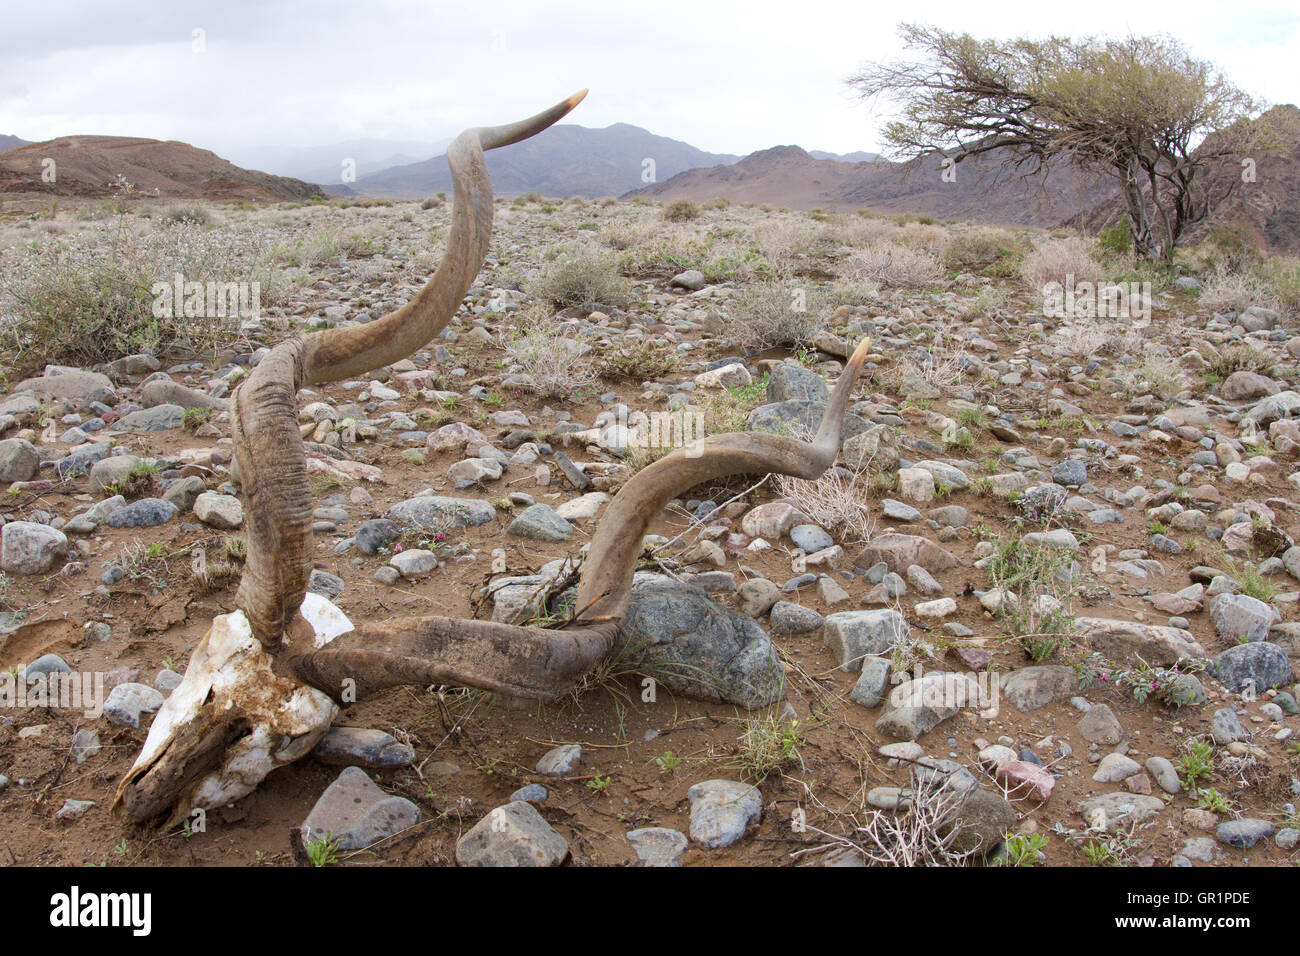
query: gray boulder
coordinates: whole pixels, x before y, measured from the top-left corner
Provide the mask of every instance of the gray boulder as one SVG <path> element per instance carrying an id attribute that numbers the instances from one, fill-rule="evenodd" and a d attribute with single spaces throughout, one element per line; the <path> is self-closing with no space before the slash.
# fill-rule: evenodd
<path id="1" fill-rule="evenodd" d="M 703 590 L 660 576 L 647 576 L 634 585 L 627 614 L 620 629 L 625 644 L 625 660 L 632 666 L 646 668 L 656 681 L 671 691 L 700 699 L 733 703 L 751 710 L 780 700 L 784 693 L 784 672 L 770 639 L 752 618 L 714 603 Z"/>

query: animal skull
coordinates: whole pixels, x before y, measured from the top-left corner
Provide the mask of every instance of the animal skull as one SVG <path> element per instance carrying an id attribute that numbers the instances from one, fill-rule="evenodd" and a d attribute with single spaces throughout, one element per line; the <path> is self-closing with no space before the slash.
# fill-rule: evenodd
<path id="1" fill-rule="evenodd" d="M 183 789 L 170 809 L 167 825 L 188 817 L 195 809 L 225 806 L 253 792 L 272 770 L 303 757 L 324 735 L 338 713 L 338 706 L 322 691 L 272 671 L 273 658 L 254 637 L 246 615 L 238 610 L 216 617 L 195 650 L 182 681 L 163 704 L 153 722 L 142 751 L 119 787 L 118 799 L 126 788 L 152 770 L 188 756 L 175 744 L 193 739 L 196 728 L 228 727 L 234 737 L 218 755 L 219 764 Z M 322 647 L 354 627 L 343 613 L 322 596 L 308 592 L 299 611 L 312 632 L 316 648 Z"/>

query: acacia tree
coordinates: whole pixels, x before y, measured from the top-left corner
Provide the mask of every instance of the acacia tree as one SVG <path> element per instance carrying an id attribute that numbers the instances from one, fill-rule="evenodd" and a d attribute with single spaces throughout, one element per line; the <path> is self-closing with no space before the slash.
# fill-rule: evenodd
<path id="1" fill-rule="evenodd" d="M 1263 106 L 1225 79 L 1212 64 L 1193 58 L 1178 41 L 1167 37 L 1131 37 L 1115 40 L 1061 38 L 985 40 L 915 24 L 900 27 L 907 48 L 922 51 L 920 60 L 868 65 L 846 81 L 863 100 L 892 99 L 901 106 L 900 118 L 885 125 L 885 141 L 899 159 L 937 151 L 954 162 L 999 150 L 1007 163 L 1036 175 L 1057 160 L 1115 174 L 1119 180 L 1134 247 L 1139 256 L 1172 262 L 1174 250 L 1187 230 L 1205 219 L 1243 182 L 1243 166 L 1253 170 L 1253 155 L 1275 148 L 1280 137 L 1256 118 Z"/>

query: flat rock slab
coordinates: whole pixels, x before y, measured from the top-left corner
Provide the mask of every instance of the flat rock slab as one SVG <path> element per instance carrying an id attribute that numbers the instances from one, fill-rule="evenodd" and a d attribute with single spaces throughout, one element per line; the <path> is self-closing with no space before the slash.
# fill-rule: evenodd
<path id="1" fill-rule="evenodd" d="M 483 525 L 496 518 L 496 509 L 488 502 L 472 499 L 455 498 L 436 496 L 420 496 L 396 504 L 387 511 L 386 517 L 408 526 L 418 526 L 436 529 L 451 529 Z"/>
<path id="2" fill-rule="evenodd" d="M 1239 849 L 1248 849 L 1254 846 L 1260 841 L 1272 836 L 1276 828 L 1272 822 L 1253 818 L 1245 818 L 1221 822 L 1216 829 L 1216 838 L 1221 842 Z"/>
<path id="3" fill-rule="evenodd" d="M 406 798 L 388 795 L 360 768 L 352 766 L 345 769 L 321 796 L 300 829 L 304 845 L 315 840 L 335 839 L 342 850 L 364 849 L 421 821 L 421 810 Z"/>
<path id="4" fill-rule="evenodd" d="M 50 397 L 66 399 L 82 404 L 97 402 L 112 405 L 116 400 L 116 393 L 112 382 L 108 377 L 99 373 L 84 371 L 69 371 L 62 374 L 38 377 L 25 380 L 14 386 L 14 392 L 32 392 Z"/>
<path id="5" fill-rule="evenodd" d="M 146 432 L 176 429 L 182 426 L 184 418 L 185 408 L 175 404 L 164 404 L 127 414 L 113 425 L 114 429 L 119 431 Z"/>
<path id="6" fill-rule="evenodd" d="M 798 438 L 810 437 L 816 434 L 826 409 L 826 403 L 810 401 L 785 401 L 756 407 L 748 416 L 745 430 L 770 432 Z M 843 416 L 841 431 L 841 444 L 871 427 L 871 423 L 851 412 L 846 411 Z"/>
<path id="7" fill-rule="evenodd" d="M 961 563 L 956 556 L 924 537 L 894 533 L 887 533 L 874 538 L 855 559 L 854 566 L 859 569 L 866 570 L 883 561 L 896 573 L 903 573 L 910 565 L 918 565 L 932 574 L 959 567 Z"/>
<path id="8" fill-rule="evenodd" d="M 115 686 L 109 693 L 104 702 L 104 715 L 111 723 L 138 729 L 140 715 L 144 713 L 154 713 L 166 702 L 163 694 L 154 688 L 144 684 L 133 682 L 126 682 Z"/>
<path id="9" fill-rule="evenodd" d="M 526 508 L 511 522 L 507 529 L 508 534 L 550 542 L 558 542 L 567 540 L 572 536 L 573 530 L 571 524 L 547 504 L 538 503 Z"/>
<path id="10" fill-rule="evenodd" d="M 492 810 L 459 840 L 456 847 L 456 859 L 459 866 L 511 867 L 545 867 L 556 866 L 563 862 L 569 851 L 567 841 L 551 827 L 531 803 L 515 801 Z"/>
<path id="11" fill-rule="evenodd" d="M 690 802 L 690 838 L 707 849 L 717 849 L 732 845 L 743 837 L 749 825 L 761 821 L 762 797 L 755 785 L 716 779 L 696 784 L 690 788 L 687 795 Z"/>
<path id="12" fill-rule="evenodd" d="M 680 858 L 688 846 L 687 836 L 676 830 L 659 827 L 637 829 L 629 832 L 625 835 L 644 867 L 680 867 Z"/>
<path id="13" fill-rule="evenodd" d="M 860 673 L 865 657 L 885 654 L 899 642 L 908 640 L 910 629 L 906 619 L 897 611 L 890 609 L 837 612 L 826 617 L 823 624 L 823 641 L 835 654 L 841 670 L 847 673 Z"/>
<path id="14" fill-rule="evenodd" d="M 1028 712 L 1074 695 L 1078 691 L 1079 677 L 1074 668 L 1063 665 L 1036 665 L 1017 670 L 1006 676 L 1001 687 L 1001 693 L 1018 711 Z"/>
<path id="15" fill-rule="evenodd" d="M 410 765 L 414 759 L 414 750 L 384 731 L 376 729 L 345 727 L 332 727 L 317 744 L 311 755 L 324 764 L 339 766 L 392 767 Z"/>
<path id="16" fill-rule="evenodd" d="M 877 720 L 875 726 L 878 731 L 898 740 L 915 740 L 945 720 L 957 714 L 964 707 L 979 704 L 979 690 L 976 682 L 966 675 L 933 672 L 894 687 L 888 696 L 889 706 Z"/>
<path id="17" fill-rule="evenodd" d="M 535 768 L 536 772 L 545 776 L 560 777 L 571 775 L 577 768 L 580 762 L 582 754 L 582 747 L 577 744 L 565 744 L 554 748 L 546 753 L 538 762 Z"/>
<path id="18" fill-rule="evenodd" d="M 1208 671 L 1226 687 L 1236 693 L 1251 691 L 1258 693 L 1289 682 L 1293 672 L 1291 662 L 1283 648 L 1271 642 L 1257 642 L 1234 646 L 1217 655 Z"/>
<path id="19" fill-rule="evenodd" d="M 704 590 L 657 575 L 639 576 L 632 590 L 628 612 L 621 627 L 626 644 L 626 660 L 630 665 L 652 667 L 656 682 L 672 691 L 700 699 L 734 703 L 751 710 L 781 700 L 785 690 L 784 671 L 768 635 L 752 618 L 713 602 Z"/>
<path id="20" fill-rule="evenodd" d="M 1197 659 L 1206 657 L 1205 650 L 1186 629 L 1115 619 L 1088 617 L 1077 617 L 1074 622 L 1077 636 L 1093 649 L 1108 658 L 1120 663 L 1137 664 L 1139 658 L 1152 666 L 1169 666 L 1185 659 Z"/>
<path id="21" fill-rule="evenodd" d="M 1136 820 L 1141 820 L 1160 812 L 1165 806 L 1164 801 L 1158 797 L 1119 792 L 1103 794 L 1080 801 L 1077 808 L 1089 826 L 1111 832 Z"/>

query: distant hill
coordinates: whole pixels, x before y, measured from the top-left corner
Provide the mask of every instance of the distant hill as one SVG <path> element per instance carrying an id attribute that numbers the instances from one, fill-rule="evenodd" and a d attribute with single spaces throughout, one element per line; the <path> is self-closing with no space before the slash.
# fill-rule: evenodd
<path id="1" fill-rule="evenodd" d="M 307 147 L 248 147 L 231 156 L 232 161 L 240 165 L 323 185 L 341 185 L 344 160 L 352 160 L 358 178 L 395 167 L 413 164 L 443 153 L 451 140 L 446 139 L 424 142 L 409 140 L 388 140 L 372 138 L 349 140 L 327 145 Z"/>
<path id="2" fill-rule="evenodd" d="M 727 167 L 691 170 L 628 194 L 662 199 L 684 198 L 706 200 L 718 197 L 797 209 L 867 208 L 884 213 L 911 213 L 945 220 L 954 219 L 1014 225 L 1055 225 L 1067 217 L 1092 208 L 1117 192 L 1110 180 L 1069 168 L 1054 170 L 1044 179 L 1029 179 L 1001 167 L 997 156 L 973 158 L 955 166 L 953 181 L 944 181 L 941 157 L 928 157 L 908 164 L 885 161 L 858 162 L 818 159 L 798 146 L 781 146 L 757 152 Z"/>
<path id="3" fill-rule="evenodd" d="M 135 187 L 137 194 L 177 198 L 224 200 L 299 200 L 321 195 L 319 187 L 299 180 L 243 169 L 211 153 L 182 142 L 123 137 L 86 135 L 65 137 L 26 145 L 0 153 L 0 193 L 34 193 L 68 196 L 98 197 L 111 195 L 116 177 L 122 176 Z M 56 179 L 52 184 L 41 179 L 45 159 L 53 159 Z"/>
<path id="4" fill-rule="evenodd" d="M 864 151 L 857 151 L 847 154 L 839 154 L 818 150 L 809 150 L 809 155 L 816 159 L 829 159 L 844 162 L 874 162 L 879 161 L 883 158 L 878 154 Z"/>
<path id="5" fill-rule="evenodd" d="M 27 145 L 29 141 L 24 140 L 14 135 L 0 134 L 0 153 L 20 146 Z"/>
<path id="6" fill-rule="evenodd" d="M 630 124 L 619 123 L 599 130 L 571 124 L 557 125 L 526 141 L 485 154 L 495 194 L 508 197 L 534 192 L 550 197 L 579 196 L 594 197 L 618 195 L 643 184 L 643 172 L 649 169 L 645 160 L 652 160 L 655 179 L 661 181 L 689 169 L 714 167 L 735 162 L 739 156 L 708 153 L 682 142 L 656 135 Z M 358 195 L 391 198 L 417 198 L 452 190 L 445 154 L 421 162 L 400 166 L 359 178 L 351 187 Z"/>

